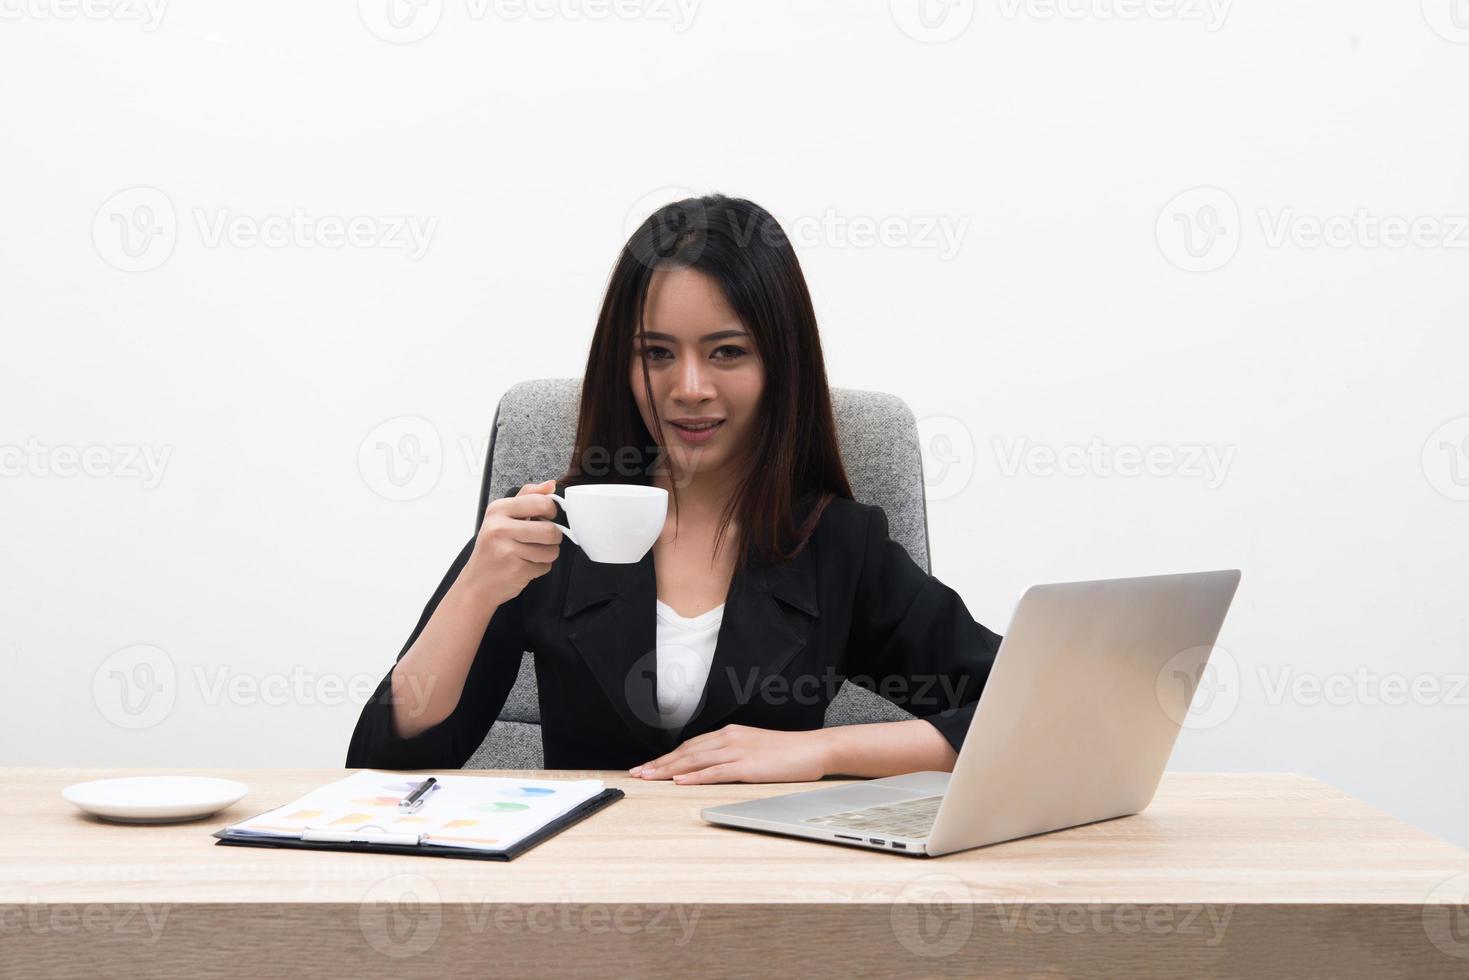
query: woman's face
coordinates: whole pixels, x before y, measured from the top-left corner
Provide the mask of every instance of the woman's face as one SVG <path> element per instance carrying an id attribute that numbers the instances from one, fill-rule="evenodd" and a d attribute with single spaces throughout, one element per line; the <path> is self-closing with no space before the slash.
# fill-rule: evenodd
<path id="1" fill-rule="evenodd" d="M 679 487 L 711 475 L 721 480 L 734 478 L 753 439 L 765 373 L 752 339 L 713 279 L 694 269 L 655 270 L 650 281 L 645 312 L 645 337 L 634 337 L 630 384 L 646 427 L 668 450 Z M 652 394 L 662 421 L 662 433 L 655 430 L 643 383 L 642 362 L 647 364 Z M 721 420 L 711 432 L 688 433 L 673 423 L 694 419 Z"/>

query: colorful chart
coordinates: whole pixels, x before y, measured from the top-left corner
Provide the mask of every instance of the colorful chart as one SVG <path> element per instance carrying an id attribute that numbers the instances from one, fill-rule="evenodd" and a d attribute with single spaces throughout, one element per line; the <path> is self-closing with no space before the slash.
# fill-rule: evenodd
<path id="1" fill-rule="evenodd" d="M 372 819 L 371 814 L 355 813 L 350 813 L 331 822 L 330 826 L 345 824 L 359 825 Z"/>
<path id="2" fill-rule="evenodd" d="M 448 821 L 443 824 L 443 829 L 456 829 L 474 826 L 480 821 L 464 819 L 456 819 Z"/>
<path id="3" fill-rule="evenodd" d="M 530 810 L 529 804 L 506 802 L 489 802 L 489 803 L 474 804 L 473 809 L 481 811 L 498 812 L 502 813 L 507 812 L 516 812 Z"/>
<path id="4" fill-rule="evenodd" d="M 397 807 L 402 797 L 359 797 L 348 801 L 355 806 L 364 806 Z"/>
<path id="5" fill-rule="evenodd" d="M 500 791 L 500 795 L 514 797 L 542 797 L 552 795 L 556 790 L 546 787 L 539 787 L 521 786 Z"/>
<path id="6" fill-rule="evenodd" d="M 384 785 L 382 788 L 386 791 L 407 794 L 417 789 L 420 784 L 419 782 L 399 782 Z"/>
<path id="7" fill-rule="evenodd" d="M 430 842 L 457 841 L 468 843 L 484 845 L 496 845 L 500 840 L 496 838 L 474 837 L 435 834 L 431 835 L 425 834 L 423 839 Z"/>
<path id="8" fill-rule="evenodd" d="M 402 824 L 421 823 L 426 823 L 430 821 L 430 818 L 421 816 L 407 816 L 396 819 L 394 823 Z"/>

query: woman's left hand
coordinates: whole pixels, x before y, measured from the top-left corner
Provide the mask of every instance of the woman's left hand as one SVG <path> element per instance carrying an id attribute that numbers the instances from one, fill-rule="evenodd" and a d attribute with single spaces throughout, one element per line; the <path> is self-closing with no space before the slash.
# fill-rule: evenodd
<path id="1" fill-rule="evenodd" d="M 672 752 L 629 770 L 629 774 L 647 779 L 671 779 L 678 784 L 737 782 L 757 783 L 819 780 L 827 774 L 827 744 L 822 731 L 778 731 L 731 724 L 718 730 L 688 739 Z"/>

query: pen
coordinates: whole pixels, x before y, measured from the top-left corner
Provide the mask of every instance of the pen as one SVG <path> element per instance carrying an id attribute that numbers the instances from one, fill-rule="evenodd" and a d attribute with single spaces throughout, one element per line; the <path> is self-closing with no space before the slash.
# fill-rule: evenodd
<path id="1" fill-rule="evenodd" d="M 429 777 L 418 785 L 410 794 L 402 799 L 398 805 L 400 809 L 414 810 L 418 809 L 424 801 L 428 792 L 436 787 L 436 777 Z"/>

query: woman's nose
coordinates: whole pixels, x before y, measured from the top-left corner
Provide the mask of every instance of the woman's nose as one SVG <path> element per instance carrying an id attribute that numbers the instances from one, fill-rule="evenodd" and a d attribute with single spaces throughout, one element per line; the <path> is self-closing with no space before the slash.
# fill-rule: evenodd
<path id="1" fill-rule="evenodd" d="M 684 358 L 678 371 L 674 397 L 681 400 L 699 400 L 712 395 L 707 367 L 699 356 Z"/>

